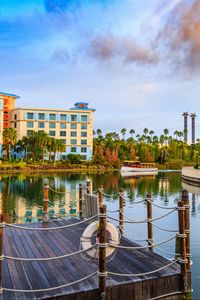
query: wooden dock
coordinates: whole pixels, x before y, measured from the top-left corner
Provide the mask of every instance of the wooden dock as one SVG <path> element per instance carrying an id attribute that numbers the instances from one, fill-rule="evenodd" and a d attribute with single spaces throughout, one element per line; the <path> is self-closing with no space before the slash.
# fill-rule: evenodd
<path id="1" fill-rule="evenodd" d="M 82 253 L 70 257 L 49 261 L 16 261 L 7 258 L 3 259 L 2 268 L 2 288 L 24 290 L 32 290 L 32 293 L 3 291 L 0 295 L 0 299 L 9 300 L 16 299 L 20 300 L 31 299 L 88 300 L 100 299 L 98 286 L 99 282 L 98 274 L 78 283 L 54 290 L 34 292 L 34 290 L 48 289 L 76 281 L 98 271 L 98 261 L 89 257 L 86 253 Z M 6 226 L 5 225 L 3 237 L 3 255 L 10 256 L 28 258 L 39 258 L 60 256 L 80 250 L 80 238 L 89 221 L 75 226 L 70 228 L 48 231 L 23 230 Z M 173 299 L 179 299 L 178 296 L 171 296 L 181 294 L 181 283 L 180 266 L 174 263 L 172 266 L 155 273 L 144 276 L 126 277 L 108 275 L 106 279 L 107 291 L 107 300 L 124 300 Z M 143 249 L 137 250 L 117 249 L 113 257 L 108 259 L 107 266 L 107 272 L 137 274 L 155 270 L 167 265 L 171 262 L 150 250 Z M 62 226 L 81 221 L 73 219 L 74 220 L 54 220 L 47 223 L 23 224 L 23 226 L 30 227 L 48 227 Z M 138 245 L 125 238 L 122 238 L 120 244 L 133 247 Z M 187 272 L 187 280 L 191 287 L 191 273 Z M 163 295 L 169 295 L 165 299 Z"/>

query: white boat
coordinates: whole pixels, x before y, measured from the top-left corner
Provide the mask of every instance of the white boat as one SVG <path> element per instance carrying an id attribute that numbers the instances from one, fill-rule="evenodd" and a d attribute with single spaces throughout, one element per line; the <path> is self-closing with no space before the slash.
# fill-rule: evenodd
<path id="1" fill-rule="evenodd" d="M 147 174 L 156 174 L 158 172 L 158 168 L 157 168 L 155 163 L 142 163 L 139 161 L 124 161 L 123 166 L 122 164 L 121 171 L 122 175 L 128 173 L 128 174 L 132 174 L 135 173 L 139 175 L 140 172 L 140 175 Z"/>

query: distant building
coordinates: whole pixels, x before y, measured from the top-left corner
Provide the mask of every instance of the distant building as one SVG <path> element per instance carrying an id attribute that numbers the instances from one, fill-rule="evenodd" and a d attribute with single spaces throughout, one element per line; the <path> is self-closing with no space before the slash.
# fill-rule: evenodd
<path id="1" fill-rule="evenodd" d="M 2 157 L 2 136 L 3 130 L 4 128 L 8 128 L 10 125 L 10 116 L 9 114 L 10 110 L 14 108 L 15 106 L 15 100 L 19 98 L 19 96 L 12 94 L 4 93 L 0 92 L 0 157 Z"/>
<path id="2" fill-rule="evenodd" d="M 23 108 L 14 108 L 14 105 L 10 106 L 8 110 L 8 123 L 2 124 L 2 128 L 5 128 L 9 126 L 16 129 L 17 133 L 17 140 L 22 139 L 22 137 L 30 135 L 32 131 L 38 131 L 43 130 L 49 134 L 49 136 L 62 140 L 66 147 L 66 151 L 62 155 L 61 159 L 65 159 L 67 155 L 71 153 L 76 154 L 81 154 L 85 160 L 89 160 L 92 158 L 93 144 L 93 113 L 96 110 L 88 107 L 88 103 L 82 102 L 76 102 L 73 108 L 66 110 L 61 109 Z M 15 99 L 19 96 L 12 95 Z M 2 133 L 1 135 L 1 145 L 2 143 Z M 2 102 L 5 101 L 3 97 Z M 0 94 L 0 96 L 4 94 Z"/>

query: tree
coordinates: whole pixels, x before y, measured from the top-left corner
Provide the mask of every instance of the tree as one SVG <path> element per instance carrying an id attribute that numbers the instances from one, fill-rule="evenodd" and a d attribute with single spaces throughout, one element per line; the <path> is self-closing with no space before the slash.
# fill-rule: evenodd
<path id="1" fill-rule="evenodd" d="M 124 140 L 127 130 L 125 129 L 127 128 L 122 128 L 121 130 L 121 134 L 122 134 Z"/>
<path id="2" fill-rule="evenodd" d="M 102 134 L 102 130 L 101 129 L 97 129 L 96 131 L 98 136 L 101 136 Z"/>
<path id="3" fill-rule="evenodd" d="M 133 129 L 131 129 L 129 133 L 130 133 L 132 138 L 133 138 L 134 133 L 135 135 L 135 130 Z"/>
<path id="4" fill-rule="evenodd" d="M 11 157 L 11 148 L 16 144 L 17 140 L 17 131 L 13 128 L 5 128 L 3 131 L 3 144 L 5 149 L 7 153 L 7 158 L 10 159 Z"/>

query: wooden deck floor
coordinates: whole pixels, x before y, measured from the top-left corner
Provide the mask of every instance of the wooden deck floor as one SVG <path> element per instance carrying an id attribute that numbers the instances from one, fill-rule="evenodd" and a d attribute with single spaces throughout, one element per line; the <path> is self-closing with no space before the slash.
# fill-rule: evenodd
<path id="1" fill-rule="evenodd" d="M 3 262 L 3 287 L 19 289 L 44 289 L 72 282 L 88 275 L 96 271 L 98 267 L 96 260 L 90 258 L 85 254 L 80 254 L 64 259 L 45 262 L 27 262 L 13 261 L 7 258 Z M 21 230 L 5 226 L 3 243 L 4 255 L 23 257 L 49 257 L 61 255 L 79 250 L 80 237 L 87 224 L 81 224 L 71 228 L 53 231 L 29 231 Z M 115 300 L 122 299 L 151 299 L 159 295 L 179 291 L 180 287 L 179 265 L 174 265 L 169 268 L 145 277 L 140 276 L 136 277 L 123 277 L 109 276 L 107 279 L 109 298 Z M 108 264 L 108 271 L 123 273 L 139 273 L 151 271 L 170 263 L 166 259 L 148 250 L 140 250 L 130 251 L 119 249 L 114 257 Z M 98 276 L 95 276 L 75 285 L 49 292 L 26 293 L 18 292 L 3 292 L 0 296 L 1 300 L 16 299 L 20 300 L 25 299 L 65 299 L 70 300 L 75 299 L 93 300 L 98 299 Z M 49 222 L 46 226 L 51 227 L 64 225 L 79 220 L 57 220 Z M 121 244 L 131 246 L 136 245 L 123 237 Z M 37 223 L 25 225 L 38 228 L 44 225 Z"/>

